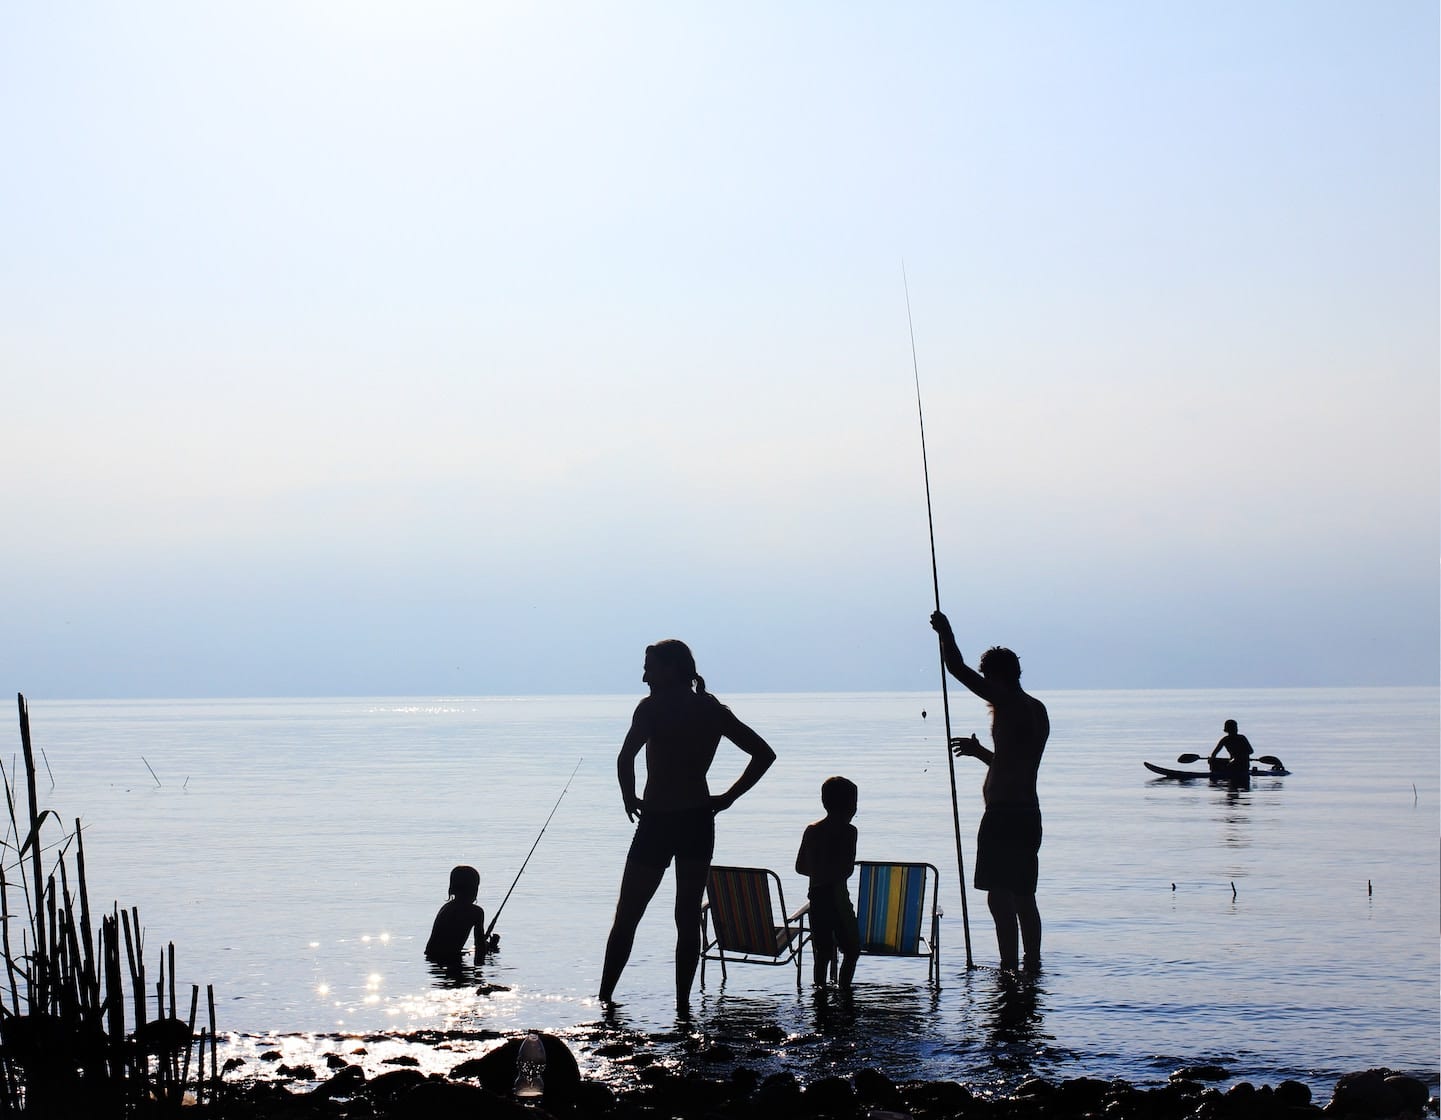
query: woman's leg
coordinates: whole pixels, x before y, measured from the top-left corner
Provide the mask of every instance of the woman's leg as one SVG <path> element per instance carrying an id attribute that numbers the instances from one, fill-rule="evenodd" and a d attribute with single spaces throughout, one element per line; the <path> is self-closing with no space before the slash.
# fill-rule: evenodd
<path id="1" fill-rule="evenodd" d="M 610 1002 L 616 984 L 630 956 L 636 931 L 648 905 L 665 874 L 665 869 L 653 867 L 627 859 L 613 923 L 607 943 L 599 995 L 603 1001 Z"/>
<path id="2" fill-rule="evenodd" d="M 689 998 L 700 957 L 701 945 L 701 909 L 710 866 L 708 861 L 677 857 L 675 862 L 676 870 L 676 893 L 675 918 L 677 933 L 675 965 L 676 973 L 677 1012 L 688 1010 Z"/>

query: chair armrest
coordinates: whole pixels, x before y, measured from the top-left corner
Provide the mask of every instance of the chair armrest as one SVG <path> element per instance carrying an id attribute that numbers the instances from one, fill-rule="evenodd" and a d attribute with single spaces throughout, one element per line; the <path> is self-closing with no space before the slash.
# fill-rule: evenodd
<path id="1" fill-rule="evenodd" d="M 810 902 L 809 899 L 793 912 L 787 919 L 788 923 L 797 921 L 808 913 L 810 908 Z"/>

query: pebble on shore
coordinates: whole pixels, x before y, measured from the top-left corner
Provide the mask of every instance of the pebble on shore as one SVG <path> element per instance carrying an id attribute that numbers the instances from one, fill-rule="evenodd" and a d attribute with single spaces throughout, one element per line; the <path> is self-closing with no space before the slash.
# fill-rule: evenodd
<path id="1" fill-rule="evenodd" d="M 1390 1069 L 1374 1069 L 1343 1075 L 1327 1105 L 1316 1104 L 1307 1085 L 1289 1079 L 1275 1086 L 1237 1083 L 1223 1091 L 1205 1083 L 1225 1078 L 1224 1070 L 1194 1066 L 1176 1071 L 1166 1085 L 1141 1089 L 1124 1082 L 1081 1077 L 1054 1082 L 1035 1077 L 1022 1083 L 1007 1097 L 983 1097 L 954 1081 L 893 1081 L 877 1069 L 861 1068 L 849 1077 L 827 1076 L 803 1085 L 790 1071 L 762 1077 L 741 1063 L 722 1078 L 658 1064 L 644 1065 L 634 1086 L 620 1089 L 583 1077 L 567 1045 L 553 1035 L 542 1035 L 547 1054 L 544 1098 L 525 1104 L 511 1097 L 520 1039 L 512 1039 L 479 1058 L 462 1061 L 445 1076 L 402 1067 L 368 1078 L 359 1065 L 341 1064 L 321 1084 L 300 1092 L 279 1080 L 249 1080 L 227 1085 L 214 1114 L 263 1118 L 355 1120 L 471 1120 L 479 1115 L 497 1120 L 786 1120 L 991 1120 L 1262 1120 L 1316 1116 L 1334 1120 L 1421 1120 L 1439 1110 L 1422 1080 Z"/>

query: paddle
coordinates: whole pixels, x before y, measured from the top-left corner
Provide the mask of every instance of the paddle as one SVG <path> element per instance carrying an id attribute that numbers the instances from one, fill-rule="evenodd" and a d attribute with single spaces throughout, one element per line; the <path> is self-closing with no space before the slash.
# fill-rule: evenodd
<path id="1" fill-rule="evenodd" d="M 1276 769 L 1285 769 L 1284 765 L 1278 757 L 1273 755 L 1265 755 L 1254 758 L 1256 763 L 1268 765 Z M 1178 763 L 1188 764 L 1206 760 L 1208 757 L 1188 752 L 1179 755 L 1177 759 Z"/>

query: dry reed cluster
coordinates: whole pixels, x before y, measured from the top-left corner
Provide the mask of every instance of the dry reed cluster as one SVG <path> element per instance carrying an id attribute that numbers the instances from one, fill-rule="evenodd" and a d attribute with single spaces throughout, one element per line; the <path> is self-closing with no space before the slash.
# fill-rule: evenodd
<path id="1" fill-rule="evenodd" d="M 12 771 L 0 761 L 10 825 L 0 849 L 0 944 L 6 973 L 0 983 L 0 1116 L 59 1118 L 167 1115 L 213 1111 L 221 1088 L 216 1042 L 214 993 L 207 987 L 208 1025 L 195 1032 L 200 987 L 191 985 L 188 1014 L 183 1018 L 177 996 L 174 943 L 160 957 L 153 990 L 148 983 L 138 911 L 113 905 L 94 926 L 87 888 L 82 830 L 78 818 L 73 831 L 50 839 L 64 828 L 54 810 L 39 808 L 27 702 L 21 694 L 18 701 L 28 812 L 21 816 Z"/>

